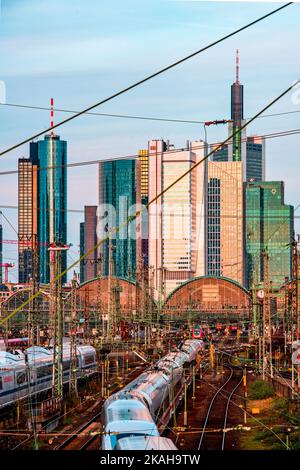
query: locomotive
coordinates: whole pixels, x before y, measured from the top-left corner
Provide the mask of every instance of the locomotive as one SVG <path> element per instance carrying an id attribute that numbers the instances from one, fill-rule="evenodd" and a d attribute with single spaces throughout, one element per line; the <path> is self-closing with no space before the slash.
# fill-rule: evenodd
<path id="1" fill-rule="evenodd" d="M 204 349 L 204 343 L 200 340 L 185 340 L 178 351 L 169 353 L 150 368 L 118 392 L 114 394 L 106 400 L 103 406 L 102 415 L 103 430 L 102 449 L 107 450 L 167 450 L 177 449 L 171 440 L 161 437 L 156 422 L 167 424 L 176 405 L 182 397 L 185 380 L 190 380 L 191 374 L 185 375 L 185 371 L 195 363 L 198 353 Z"/>
<path id="2" fill-rule="evenodd" d="M 52 383 L 53 357 L 53 349 L 36 346 L 34 346 L 27 349 L 24 353 L 17 350 L 12 353 L 10 352 L 0 351 L 0 409 L 15 402 L 17 400 L 26 398 L 29 394 L 32 395 L 51 389 Z M 76 353 L 77 356 L 76 361 L 77 379 L 93 374 L 97 371 L 98 366 L 96 350 L 90 346 L 76 346 Z M 64 345 L 63 352 L 63 383 L 67 383 L 69 379 L 70 369 L 70 345 Z"/>

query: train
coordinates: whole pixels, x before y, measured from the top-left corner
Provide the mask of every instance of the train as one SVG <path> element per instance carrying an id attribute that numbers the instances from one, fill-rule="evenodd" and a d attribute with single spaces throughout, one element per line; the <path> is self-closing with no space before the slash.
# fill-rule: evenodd
<path id="1" fill-rule="evenodd" d="M 51 389 L 52 385 L 53 357 L 53 349 L 36 346 L 28 347 L 24 352 L 17 350 L 12 352 L 0 351 L 0 409 L 12 404 L 17 400 L 27 398 L 29 394 L 34 395 Z M 96 350 L 91 346 L 76 346 L 77 362 L 77 380 L 95 373 L 98 369 L 98 364 Z M 65 344 L 63 348 L 63 383 L 67 383 L 69 379 L 70 369 L 70 344 Z"/>
<path id="2" fill-rule="evenodd" d="M 204 341 L 194 340 L 185 340 L 177 351 L 168 353 L 153 366 L 127 385 L 120 391 L 110 396 L 104 403 L 102 410 L 102 450 L 173 450 L 177 449 L 171 440 L 160 436 L 160 432 L 156 423 L 160 421 L 160 429 L 167 424 L 176 406 L 183 397 L 184 381 L 191 381 L 191 370 L 186 375 L 186 370 L 191 368 L 196 361 L 198 353 L 202 352 L 204 348 Z"/>

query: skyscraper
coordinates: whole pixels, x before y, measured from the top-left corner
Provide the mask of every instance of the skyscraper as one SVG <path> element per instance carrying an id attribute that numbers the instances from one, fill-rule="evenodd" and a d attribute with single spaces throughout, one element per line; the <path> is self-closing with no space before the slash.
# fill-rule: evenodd
<path id="1" fill-rule="evenodd" d="M 31 144 L 31 152 L 38 155 L 39 165 L 39 195 L 38 202 L 39 206 L 38 223 L 39 256 L 40 270 L 40 283 L 48 283 L 50 280 L 50 267 L 48 245 L 52 243 L 59 243 L 66 244 L 67 240 L 67 171 L 66 167 L 67 159 L 67 142 L 62 140 L 56 135 L 46 135 L 43 140 L 38 141 Z M 67 264 L 67 259 L 66 252 L 62 252 L 62 270 L 65 271 Z M 61 282 L 66 282 L 66 275 L 64 275 Z"/>
<path id="2" fill-rule="evenodd" d="M 81 222 L 80 225 L 80 258 L 82 257 L 85 252 L 84 249 L 84 222 Z M 84 269 L 85 265 L 85 261 L 83 258 L 80 262 L 80 283 L 83 283 L 85 280 L 85 274 Z"/>
<path id="3" fill-rule="evenodd" d="M 140 174 L 140 181 L 141 203 L 143 206 L 147 206 L 148 202 L 149 174 L 149 158 L 147 149 L 139 150 Z M 147 267 L 149 262 L 149 253 L 148 230 L 148 214 L 145 208 L 141 215 L 141 249 L 144 266 Z"/>
<path id="4" fill-rule="evenodd" d="M 134 159 L 125 160 L 104 161 L 99 164 L 99 235 L 100 239 L 105 238 L 108 234 L 110 230 L 113 230 L 110 242 L 107 241 L 100 245 L 99 253 L 100 252 L 103 275 L 108 275 L 110 256 L 113 261 L 113 271 L 116 276 L 131 279 L 135 278 L 137 263 L 137 259 L 141 256 L 140 243 L 140 239 L 137 240 L 137 231 L 138 221 L 133 221 L 127 225 L 127 218 L 135 213 L 137 209 L 136 204 L 140 204 L 140 182 L 139 161 Z M 115 228 L 120 226 L 120 230 L 114 231 Z"/>
<path id="5" fill-rule="evenodd" d="M 246 273 L 246 287 L 250 288 L 254 285 L 256 286 L 263 282 L 264 278 L 264 269 L 262 253 L 265 249 L 269 255 L 269 270 L 270 280 L 275 288 L 283 284 L 286 276 L 291 278 L 291 266 L 292 262 L 290 241 L 292 240 L 294 227 L 294 210 L 293 206 L 284 204 L 284 183 L 279 181 L 272 182 L 249 182 L 245 184 L 245 239 Z"/>
<path id="6" fill-rule="evenodd" d="M 80 256 L 92 250 L 93 250 L 85 259 L 81 261 L 80 266 L 80 281 L 83 282 L 93 279 L 97 276 L 97 248 L 93 249 L 97 243 L 97 235 L 96 231 L 97 227 L 97 206 L 84 206 L 84 223 L 80 223 Z"/>
<path id="7" fill-rule="evenodd" d="M 238 161 L 234 162 L 208 162 L 207 177 L 207 244 L 206 273 L 211 276 L 224 276 L 243 284 L 244 280 L 243 234 L 243 183 L 242 162 Z"/>
<path id="8" fill-rule="evenodd" d="M 38 158 L 36 154 L 30 151 L 30 158 L 20 158 L 18 162 L 18 245 L 19 283 L 28 283 L 33 276 L 33 259 L 34 237 L 37 236 L 38 228 Z M 30 143 L 30 150 L 34 147 Z"/>
<path id="9" fill-rule="evenodd" d="M 149 207 L 149 267 L 154 270 L 154 285 L 156 298 L 171 292 L 175 287 L 197 275 L 203 275 L 205 271 L 205 193 L 205 164 L 201 164 L 194 171 L 187 175 Z M 201 142 L 188 142 L 187 148 L 180 150 L 171 150 L 170 146 L 162 140 L 151 140 L 148 147 L 149 159 L 149 185 L 148 196 L 150 201 L 158 195 L 186 171 L 203 158 L 204 154 L 204 148 Z"/>
<path id="10" fill-rule="evenodd" d="M 237 132 L 246 122 L 244 119 L 244 88 L 239 79 L 239 59 L 237 50 L 236 63 L 236 80 L 231 86 L 231 121 L 228 126 L 228 136 L 236 133 L 232 139 L 220 149 L 213 154 L 211 160 L 216 162 L 235 161 L 243 161 L 243 180 L 248 181 L 252 180 L 259 181 L 265 181 L 265 139 L 258 136 L 251 136 L 247 137 L 245 128 L 241 132 Z M 217 144 L 211 146 L 211 150 L 217 147 Z"/>

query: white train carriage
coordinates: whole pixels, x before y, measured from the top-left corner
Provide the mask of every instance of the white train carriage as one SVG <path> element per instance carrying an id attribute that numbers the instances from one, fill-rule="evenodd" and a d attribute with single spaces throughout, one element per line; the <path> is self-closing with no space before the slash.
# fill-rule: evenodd
<path id="1" fill-rule="evenodd" d="M 36 346 L 26 349 L 27 359 L 25 362 L 25 354 L 19 351 L 14 354 L 8 352 L 0 351 L 0 408 L 11 404 L 17 400 L 25 398 L 30 394 L 34 394 L 45 391 L 51 388 L 52 384 L 53 358 L 53 350 L 41 347 Z M 98 365 L 96 352 L 94 348 L 90 346 L 77 346 L 77 379 L 84 377 L 96 372 Z M 65 383 L 69 380 L 70 366 L 70 346 L 68 345 L 63 348 L 63 382 Z"/>
<path id="2" fill-rule="evenodd" d="M 159 437 L 159 433 L 150 413 L 146 405 L 135 396 L 130 393 L 127 393 L 122 391 L 115 394 L 106 400 L 103 406 L 102 417 L 104 436 L 103 434 L 102 448 L 106 450 L 116 449 L 118 442 L 125 437 L 140 436 L 150 436 Z"/>
<path id="3" fill-rule="evenodd" d="M 188 362 L 190 363 L 196 360 L 197 356 L 198 353 L 204 349 L 204 345 L 203 341 L 199 340 L 185 340 L 181 348 L 181 351 L 185 353 L 188 357 Z"/>
<path id="4" fill-rule="evenodd" d="M 152 416 L 154 416 L 156 412 L 159 408 L 168 395 L 168 391 L 171 383 L 171 377 L 167 375 L 162 372 L 156 372 L 152 370 L 142 374 L 133 383 L 129 384 L 122 390 L 125 392 L 129 392 L 142 401 L 146 404 Z"/>
<path id="5" fill-rule="evenodd" d="M 108 450 L 169 449 L 177 449 L 168 439 L 161 438 L 154 421 L 161 415 L 170 415 L 169 408 L 174 396 L 181 393 L 184 365 L 188 365 L 195 361 L 198 353 L 203 347 L 203 342 L 198 340 L 186 340 L 182 346 L 182 351 L 170 353 L 156 363 L 154 367 L 143 373 L 129 384 L 120 392 L 113 395 L 105 401 L 103 408 L 103 416 L 102 420 L 104 433 L 102 443 L 102 449 Z"/>
<path id="6" fill-rule="evenodd" d="M 126 451 L 127 450 L 160 450 L 158 451 L 165 450 L 171 451 L 174 450 L 178 450 L 172 440 L 164 437 L 158 436 L 132 436 L 130 437 L 126 437 L 119 439 L 116 445 L 116 450 Z"/>

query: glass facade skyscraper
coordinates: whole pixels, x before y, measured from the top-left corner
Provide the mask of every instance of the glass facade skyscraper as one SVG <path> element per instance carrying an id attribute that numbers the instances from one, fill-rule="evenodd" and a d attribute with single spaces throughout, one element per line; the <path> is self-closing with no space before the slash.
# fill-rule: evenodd
<path id="1" fill-rule="evenodd" d="M 38 225 L 38 157 L 34 150 L 34 144 L 30 143 L 30 158 L 20 158 L 18 162 L 18 277 L 20 283 L 27 283 L 33 278 L 34 251 L 33 251 L 35 239 L 37 235 Z"/>
<path id="2" fill-rule="evenodd" d="M 265 249 L 269 255 L 269 266 L 270 280 L 275 288 L 283 284 L 286 276 L 291 278 L 291 266 L 292 260 L 290 243 L 293 235 L 294 219 L 294 211 L 293 206 L 284 204 L 284 183 L 279 181 L 272 182 L 250 182 L 245 184 L 245 246 L 246 268 L 246 287 L 250 288 L 254 285 L 258 285 L 262 283 L 264 279 L 264 274 L 262 252 Z"/>
<path id="3" fill-rule="evenodd" d="M 113 262 L 113 270 L 115 276 L 131 279 L 135 278 L 137 258 L 136 221 L 127 224 L 126 222 L 129 216 L 134 214 L 137 209 L 133 207 L 140 202 L 137 189 L 137 160 L 131 159 L 126 160 L 118 160 L 106 162 L 104 161 L 99 164 L 99 236 L 102 238 L 108 235 L 109 230 L 112 230 L 111 243 L 111 254 Z M 109 274 L 109 242 L 107 241 L 100 245 L 100 252 L 102 267 L 102 274 L 106 276 Z M 120 230 L 116 232 L 113 228 L 120 226 Z"/>
<path id="4" fill-rule="evenodd" d="M 242 162 L 238 161 L 236 162 L 208 162 L 207 177 L 207 194 L 206 198 L 207 204 L 207 235 L 206 274 L 213 276 L 223 276 L 234 280 L 242 284 L 244 283 L 244 277 L 243 216 L 243 181 Z"/>
<path id="5" fill-rule="evenodd" d="M 139 151 L 140 177 L 140 181 L 141 203 L 145 207 L 148 203 L 149 175 L 149 159 L 148 150 L 144 149 Z M 142 212 L 141 219 L 141 233 L 141 247 L 143 262 L 144 266 L 147 267 L 149 263 L 149 253 L 148 230 L 148 215 L 146 209 Z"/>
<path id="6" fill-rule="evenodd" d="M 253 136 L 247 137 L 245 128 L 242 131 L 237 133 L 230 141 L 212 155 L 211 160 L 215 162 L 236 161 L 243 161 L 243 180 L 248 181 L 252 180 L 257 181 L 265 181 L 265 139 L 258 136 Z M 245 124 L 244 115 L 244 86 L 239 82 L 238 65 L 237 61 L 237 67 L 236 80 L 231 86 L 231 121 L 228 126 L 228 137 L 237 131 Z M 213 150 L 217 145 L 213 144 L 210 149 Z"/>
<path id="7" fill-rule="evenodd" d="M 48 248 L 50 243 L 67 243 L 67 170 L 66 166 L 67 160 L 67 142 L 62 140 L 57 136 L 46 135 L 44 139 L 31 144 L 31 151 L 38 154 L 39 166 L 38 203 L 39 207 L 38 214 L 38 231 L 39 251 L 40 283 L 49 283 L 50 279 L 50 260 Z M 65 270 L 67 266 L 67 254 L 63 250 L 62 255 L 62 270 Z M 66 275 L 64 275 L 61 282 L 66 282 Z"/>

